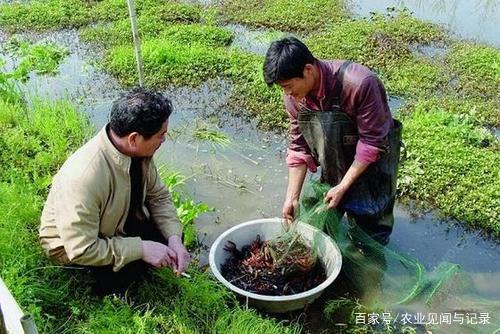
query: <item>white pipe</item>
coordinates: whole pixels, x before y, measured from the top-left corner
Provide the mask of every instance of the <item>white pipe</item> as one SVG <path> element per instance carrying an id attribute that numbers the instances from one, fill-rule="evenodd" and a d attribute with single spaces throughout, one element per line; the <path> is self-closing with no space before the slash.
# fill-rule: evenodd
<path id="1" fill-rule="evenodd" d="M 144 85 L 144 81 L 143 64 L 141 50 L 140 40 L 138 32 L 134 0 L 127 0 L 128 4 L 130 20 L 131 20 L 131 24 L 135 53 L 137 68 L 139 79 L 139 84 L 142 88 Z"/>
<path id="2" fill-rule="evenodd" d="M 9 333 L 23 334 L 24 332 L 23 328 L 20 321 L 21 317 L 24 315 L 22 311 L 14 298 L 1 278 L 0 279 L 0 297 L 1 311 L 2 311 L 8 334 Z"/>

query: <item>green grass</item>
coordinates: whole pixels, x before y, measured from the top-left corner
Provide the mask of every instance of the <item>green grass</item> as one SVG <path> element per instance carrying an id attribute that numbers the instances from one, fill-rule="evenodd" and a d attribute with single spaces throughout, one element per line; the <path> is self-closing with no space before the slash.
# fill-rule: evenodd
<path id="1" fill-rule="evenodd" d="M 0 161 L 2 166 L 9 166 L 0 170 L 0 180 L 16 180 L 21 179 L 27 183 L 32 183 L 38 191 L 44 191 L 51 181 L 52 176 L 65 160 L 69 152 L 75 149 L 84 139 L 89 137 L 90 127 L 82 115 L 78 113 L 68 102 L 51 103 L 35 100 L 31 112 L 27 113 L 23 107 L 14 105 L 0 101 L 0 128 L 2 132 L 0 139 Z"/>
<path id="2" fill-rule="evenodd" d="M 23 96 L 20 92 L 19 84 L 18 80 L 24 79 L 18 74 L 20 73 L 6 72 L 0 71 L 0 99 L 3 103 L 7 102 L 17 104 L 21 104 L 22 102 Z M 0 69 L 5 65 L 5 62 L 0 58 Z"/>
<path id="3" fill-rule="evenodd" d="M 281 90 L 278 86 L 268 87 L 263 78 L 262 71 L 263 57 L 234 49 L 229 55 L 230 67 L 224 72 L 225 76 L 231 79 L 235 84 L 234 90 L 232 96 L 232 102 L 238 113 L 244 114 L 249 114 L 257 119 L 259 123 L 263 128 L 282 131 L 286 129 L 288 117 L 285 111 Z"/>
<path id="4" fill-rule="evenodd" d="M 154 87 L 159 87 L 167 85 L 185 85 L 196 86 L 210 78 L 216 77 L 228 67 L 227 62 L 224 58 L 224 50 L 212 47 L 202 43 L 194 43 L 190 45 L 183 45 L 169 39 L 158 38 L 145 41 L 142 44 L 142 49 L 145 75 L 147 84 Z M 105 65 L 111 74 L 115 75 L 124 85 L 132 85 L 136 83 L 134 52 L 133 48 L 129 46 L 119 46 L 111 49 L 105 60 Z"/>
<path id="5" fill-rule="evenodd" d="M 447 112 L 468 117 L 470 122 L 478 126 L 495 127 L 500 127 L 500 108 L 498 99 L 484 99 L 476 97 L 459 96 L 459 94 L 449 94 L 451 95 L 433 96 L 419 100 L 419 103 L 426 106 L 426 108 L 439 107 L 446 109 Z M 411 109 L 403 110 L 404 113 L 411 113 Z M 411 104 L 417 103 L 415 101 L 410 103 Z"/>
<path id="6" fill-rule="evenodd" d="M 69 54 L 68 50 L 53 43 L 41 44 L 31 44 L 25 41 L 19 40 L 15 38 L 10 38 L 4 47 L 4 50 L 13 56 L 18 60 L 18 64 L 15 70 L 11 75 L 18 80 L 25 81 L 29 78 L 30 71 L 42 75 L 47 74 L 53 75 L 58 73 L 59 66 L 63 59 Z"/>
<path id="7" fill-rule="evenodd" d="M 154 39 L 160 36 L 164 39 L 172 41 L 176 43 L 183 44 L 203 43 L 204 45 L 215 46 L 226 46 L 231 43 L 233 36 L 232 32 L 226 29 L 213 26 L 206 26 L 199 24 L 181 24 L 169 25 L 162 22 L 158 17 L 152 16 L 140 16 L 138 22 L 139 32 L 142 40 Z M 130 22 L 127 18 L 111 24 L 103 24 L 87 28 L 80 33 L 84 41 L 94 43 L 109 47 L 120 45 L 132 45 L 132 38 L 130 30 Z"/>
<path id="8" fill-rule="evenodd" d="M 430 204 L 440 209 L 440 215 L 466 222 L 469 226 L 481 228 L 500 237 L 500 214 L 498 210 L 500 206 L 500 189 L 497 184 L 500 177 L 500 143 L 486 129 L 479 127 L 468 117 L 449 111 L 445 103 L 437 103 L 433 101 L 424 101 L 417 104 L 409 115 L 404 117 L 404 139 L 408 156 L 401 166 L 398 187 L 402 195 L 416 200 L 421 204 Z M 456 104 L 453 108 L 459 108 Z"/>
<path id="9" fill-rule="evenodd" d="M 243 309 L 239 308 L 228 312 L 226 312 L 219 317 L 216 321 L 211 332 L 212 333 L 243 334 L 268 333 L 271 334 L 280 333 L 293 334 L 297 334 L 301 332 L 300 327 L 294 325 L 287 327 L 281 326 L 277 327 L 274 321 L 267 319 L 263 319 L 257 315 L 255 311 L 250 309 Z"/>
<path id="10" fill-rule="evenodd" d="M 335 0 L 314 0 L 310 1 L 290 0 L 223 0 L 218 7 L 219 16 L 223 20 L 236 23 L 239 23 L 253 27 L 262 27 L 271 28 L 284 31 L 309 32 L 321 29 L 333 22 L 337 22 L 347 17 L 348 13 L 343 1 Z"/>
<path id="11" fill-rule="evenodd" d="M 91 10 L 90 2 L 79 0 L 36 0 L 29 3 L 0 4 L 0 26 L 10 31 L 29 30 L 34 30 L 38 31 L 78 27 L 84 26 L 94 20 Z"/>
<path id="12" fill-rule="evenodd" d="M 34 314 L 42 332 L 50 332 L 54 330 L 58 319 L 64 319 L 71 316 L 71 305 L 76 299 L 83 304 L 87 301 L 85 288 L 76 289 L 85 279 L 85 275 L 78 281 L 68 271 L 55 268 L 45 257 L 38 243 L 38 227 L 41 210 L 51 177 L 72 150 L 77 148 L 88 136 L 89 125 L 67 102 L 49 103 L 35 100 L 28 111 L 24 105 L 14 105 L 0 100 L 0 159 L 2 166 L 0 177 L 0 187 L 2 195 L 0 202 L 0 208 L 4 214 L 0 219 L 0 238 L 6 241 L 0 247 L 0 274 L 15 297 L 25 310 Z"/>
<path id="13" fill-rule="evenodd" d="M 447 55 L 447 61 L 452 70 L 458 74 L 459 88 L 461 94 L 482 98 L 486 100 L 491 99 L 498 99 L 500 88 L 500 50 L 491 46 L 461 42 L 454 44 L 451 50 Z"/>
<path id="14" fill-rule="evenodd" d="M 128 19 L 129 14 L 127 2 L 118 0 L 87 1 L 83 0 L 35 0 L 28 3 L 0 4 L 0 26 L 12 32 L 17 31 L 33 30 L 37 31 L 54 30 L 69 28 L 79 28 L 95 22 L 103 22 Z M 135 6 L 137 15 L 153 13 L 164 23 L 173 22 L 199 22 L 201 18 L 200 6 L 184 4 L 178 1 L 146 0 L 135 0 Z"/>

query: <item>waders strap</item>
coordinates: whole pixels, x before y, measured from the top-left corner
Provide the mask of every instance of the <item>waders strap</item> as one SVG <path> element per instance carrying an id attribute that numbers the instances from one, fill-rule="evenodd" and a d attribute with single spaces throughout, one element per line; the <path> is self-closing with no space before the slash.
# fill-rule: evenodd
<path id="1" fill-rule="evenodd" d="M 337 106 L 340 107 L 340 97 L 343 87 L 343 79 L 346 68 L 353 62 L 349 61 L 345 61 L 339 68 L 336 73 L 336 81 L 333 90 L 333 106 Z"/>

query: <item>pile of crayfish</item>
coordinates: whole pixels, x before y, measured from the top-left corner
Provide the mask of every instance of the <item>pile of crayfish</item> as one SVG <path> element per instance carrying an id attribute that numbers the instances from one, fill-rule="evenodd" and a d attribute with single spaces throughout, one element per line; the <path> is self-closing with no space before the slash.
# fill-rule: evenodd
<path id="1" fill-rule="evenodd" d="M 276 296 L 296 294 L 314 288 L 323 282 L 326 278 L 325 272 L 313 251 L 308 247 L 301 243 L 298 236 L 284 240 L 278 240 L 262 241 L 258 234 L 256 238 L 250 245 L 245 245 L 239 250 L 233 241 L 227 241 L 224 250 L 232 254 L 221 267 L 221 273 L 232 284 L 246 291 L 259 294 Z"/>

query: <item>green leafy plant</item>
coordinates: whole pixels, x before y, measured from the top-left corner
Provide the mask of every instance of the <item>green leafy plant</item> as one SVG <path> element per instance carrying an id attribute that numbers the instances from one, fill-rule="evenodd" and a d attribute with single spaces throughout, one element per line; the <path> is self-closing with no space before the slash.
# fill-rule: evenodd
<path id="1" fill-rule="evenodd" d="M 402 195 L 415 199 L 420 203 L 431 203 L 440 209 L 441 214 L 466 222 L 472 226 L 478 226 L 496 235 L 500 235 L 500 217 L 497 208 L 500 204 L 500 191 L 496 185 L 500 170 L 499 142 L 488 130 L 476 126 L 465 113 L 449 113 L 445 103 L 430 103 L 423 101 L 416 105 L 404 120 L 405 127 L 404 138 L 408 155 L 400 170 L 399 188 Z M 466 104 L 461 107 L 467 108 Z"/>
<path id="2" fill-rule="evenodd" d="M 446 60 L 452 70 L 458 73 L 459 89 L 471 96 L 476 96 L 485 99 L 494 99 L 498 100 L 498 93 L 500 90 L 500 50 L 494 47 L 485 45 L 461 42 L 454 44 L 451 50 L 447 55 Z"/>
<path id="3" fill-rule="evenodd" d="M 342 19 L 345 19 L 348 13 L 344 1 L 336 1 L 319 0 L 306 2 L 298 0 L 268 0 L 264 1 L 252 0 L 225 0 L 220 2 L 218 7 L 219 15 L 225 20 L 232 22 L 236 22 L 255 27 L 265 27 L 272 28 L 284 31 L 290 31 L 311 32 L 323 28 L 326 22 L 337 22 Z"/>
<path id="4" fill-rule="evenodd" d="M 197 243 L 197 231 L 193 221 L 201 214 L 214 210 L 204 203 L 198 203 L 196 202 L 186 194 L 181 193 L 181 188 L 185 185 L 186 177 L 175 171 L 167 171 L 164 167 L 160 172 L 165 183 L 171 194 L 173 202 L 177 209 L 177 213 L 183 227 L 184 244 L 188 247 L 194 247 Z"/>
<path id="5" fill-rule="evenodd" d="M 42 75 L 47 74 L 56 74 L 61 62 L 70 52 L 65 48 L 60 47 L 52 43 L 44 44 L 39 44 L 33 45 L 27 42 L 15 39 L 11 39 L 7 45 L 7 49 L 10 53 L 15 55 L 20 61 L 11 75 L 17 80 L 26 81 L 29 77 L 29 73 L 32 72 Z"/>

